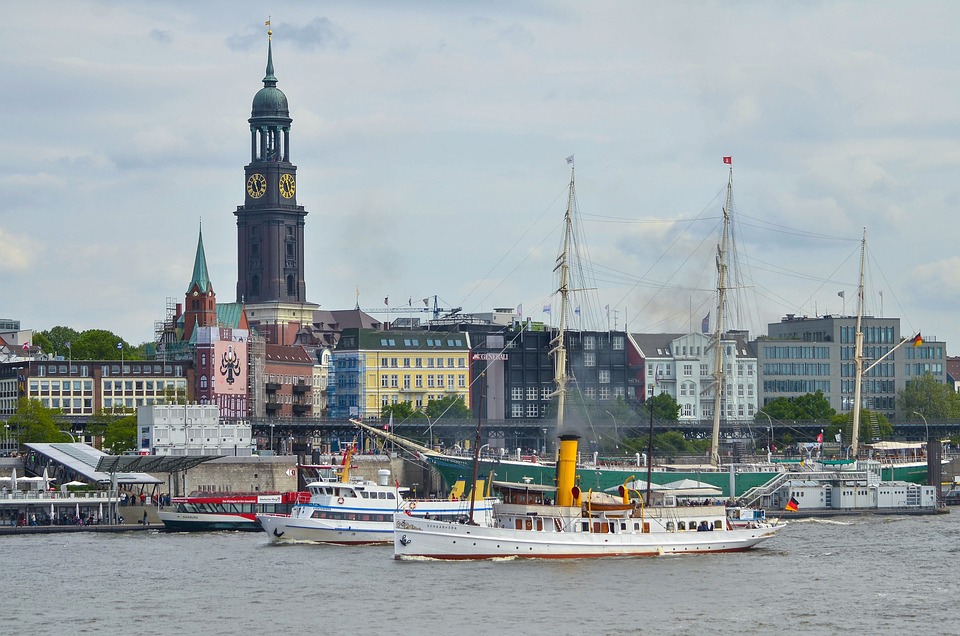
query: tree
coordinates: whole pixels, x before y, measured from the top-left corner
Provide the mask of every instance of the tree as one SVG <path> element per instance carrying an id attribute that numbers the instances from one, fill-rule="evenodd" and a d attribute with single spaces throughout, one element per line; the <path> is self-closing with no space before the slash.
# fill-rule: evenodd
<path id="1" fill-rule="evenodd" d="M 938 382 L 932 374 L 928 372 L 910 381 L 906 385 L 899 393 L 897 401 L 897 413 L 900 418 L 913 419 L 917 417 L 914 413 L 919 413 L 929 419 L 937 419 L 956 418 L 960 417 L 960 396 L 947 385 Z"/>
<path id="2" fill-rule="evenodd" d="M 678 421 L 680 407 L 673 396 L 667 393 L 661 393 L 646 400 L 641 408 L 648 418 L 652 409 L 654 419 L 662 421 Z"/>
<path id="3" fill-rule="evenodd" d="M 810 393 L 791 398 L 780 397 L 770 401 L 760 409 L 755 417 L 755 421 L 762 422 L 766 420 L 764 413 L 770 416 L 774 420 L 830 420 L 836 415 L 836 411 L 830 405 L 829 401 L 819 389 L 816 393 Z"/>
<path id="4" fill-rule="evenodd" d="M 137 416 L 134 414 L 128 414 L 124 416 L 114 418 L 107 426 L 103 438 L 103 447 L 114 454 L 122 454 L 125 452 L 137 449 Z"/>
<path id="5" fill-rule="evenodd" d="M 465 404 L 462 396 L 446 396 L 439 399 L 430 401 L 427 405 L 424 411 L 426 416 L 434 420 L 441 416 L 452 419 L 469 419 L 472 415 L 470 410 Z"/>
<path id="6" fill-rule="evenodd" d="M 17 436 L 18 444 L 33 443 L 46 443 L 67 442 L 71 441 L 70 435 L 61 431 L 59 423 L 55 417 L 60 414 L 59 410 L 45 407 L 40 400 L 21 398 L 18 404 L 17 412 L 8 419 L 10 433 Z"/>
<path id="7" fill-rule="evenodd" d="M 70 327 L 62 326 L 56 326 L 48 330 L 36 333 L 34 337 L 36 344 L 41 344 L 45 352 L 62 354 L 65 357 L 79 357 L 72 355 L 74 347 L 79 344 L 80 333 Z M 46 344 L 42 344 L 40 340 L 41 336 Z M 67 342 L 71 345 L 70 349 L 67 348 Z"/>
<path id="8" fill-rule="evenodd" d="M 82 332 L 78 337 L 78 342 L 72 345 L 72 357 L 76 359 L 105 360 L 139 359 L 136 350 L 131 348 L 123 339 L 109 331 L 95 329 Z"/>
<path id="9" fill-rule="evenodd" d="M 407 401 L 401 401 L 394 404 L 387 405 L 383 405 L 381 411 L 381 417 L 387 420 L 392 413 L 395 422 L 398 422 L 413 418 L 425 418 L 423 413 L 413 408 L 412 403 Z"/>
<path id="10" fill-rule="evenodd" d="M 863 408 L 860 413 L 859 434 L 859 444 L 871 443 L 875 439 L 890 439 L 893 435 L 893 426 L 883 414 Z M 833 441 L 838 431 L 842 433 L 842 444 L 852 444 L 852 413 L 834 415 L 830 425 L 825 432 L 825 441 Z"/>

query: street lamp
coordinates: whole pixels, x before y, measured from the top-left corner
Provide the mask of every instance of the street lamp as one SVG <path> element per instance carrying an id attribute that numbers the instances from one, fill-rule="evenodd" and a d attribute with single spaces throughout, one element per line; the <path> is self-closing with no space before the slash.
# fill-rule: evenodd
<path id="1" fill-rule="evenodd" d="M 613 420 L 615 433 L 615 444 L 618 449 L 619 435 L 618 430 L 618 426 L 616 418 L 610 411 L 604 411 L 609 415 L 610 415 Z"/>
<path id="2" fill-rule="evenodd" d="M 773 439 L 774 441 L 773 432 L 772 418 L 763 410 L 759 410 L 758 413 L 763 414 L 768 420 L 769 424 L 770 442 L 768 448 L 768 450 L 772 452 L 773 448 Z"/>
<path id="3" fill-rule="evenodd" d="M 270 449 L 272 455 L 274 448 L 273 443 L 274 427 L 274 423 L 270 423 Z"/>
<path id="4" fill-rule="evenodd" d="M 434 448 L 434 443 L 432 431 L 432 420 L 429 415 L 423 414 L 428 420 L 428 432 L 430 443 L 430 449 L 433 450 Z"/>
<path id="5" fill-rule="evenodd" d="M 914 411 L 913 413 L 920 416 L 923 420 L 925 425 L 926 433 L 926 437 L 928 444 L 930 437 L 929 432 L 929 428 L 925 416 L 921 413 L 917 411 Z"/>

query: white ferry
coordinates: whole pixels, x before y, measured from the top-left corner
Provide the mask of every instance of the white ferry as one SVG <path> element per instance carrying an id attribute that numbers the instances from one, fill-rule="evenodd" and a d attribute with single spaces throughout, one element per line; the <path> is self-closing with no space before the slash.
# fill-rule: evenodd
<path id="1" fill-rule="evenodd" d="M 390 544 L 393 540 L 394 513 L 402 510 L 407 518 L 441 519 L 451 521 L 466 521 L 472 517 L 476 522 L 487 524 L 491 522 L 493 499 L 479 496 L 473 501 L 468 497 L 450 500 L 436 499 L 407 499 L 408 488 L 389 482 L 389 470 L 379 470 L 379 483 L 350 478 L 351 449 L 345 456 L 340 469 L 329 473 L 320 472 L 320 480 L 306 485 L 310 495 L 309 502 L 294 506 L 289 516 L 265 514 L 257 514 L 257 520 L 274 541 L 306 541 L 337 544 Z"/>

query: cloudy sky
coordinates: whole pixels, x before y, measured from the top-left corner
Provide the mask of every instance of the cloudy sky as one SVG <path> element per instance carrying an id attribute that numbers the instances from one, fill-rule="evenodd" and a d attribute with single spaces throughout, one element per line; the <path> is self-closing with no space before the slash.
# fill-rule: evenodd
<path id="1" fill-rule="evenodd" d="M 267 16 L 272 18 L 275 71 L 293 116 L 291 159 L 298 167 L 298 202 L 307 209 L 306 281 L 309 300 L 329 309 L 362 308 L 401 307 L 437 295 L 440 307 L 479 311 L 523 305 L 524 316 L 549 320 L 553 274 L 571 170 L 564 158 L 574 155 L 583 276 L 582 327 L 628 326 L 633 331 L 679 331 L 698 327 L 710 308 L 728 169 L 721 157 L 732 156 L 735 299 L 727 325 L 759 332 L 785 314 L 855 313 L 861 235 L 867 231 L 866 312 L 901 318 L 902 331 L 960 344 L 957 322 L 960 276 L 957 223 L 960 119 L 960 4 L 953 2 L 889 3 L 843 2 L 427 2 L 37 2 L 7 5 L 1 53 L 5 79 L 0 184 L 0 315 L 37 331 L 59 325 L 109 329 L 134 344 L 149 340 L 169 301 L 181 301 L 190 279 L 200 222 L 212 281 L 221 301 L 235 301 L 237 267 L 235 208 L 242 204 L 251 101 L 265 73 Z"/>

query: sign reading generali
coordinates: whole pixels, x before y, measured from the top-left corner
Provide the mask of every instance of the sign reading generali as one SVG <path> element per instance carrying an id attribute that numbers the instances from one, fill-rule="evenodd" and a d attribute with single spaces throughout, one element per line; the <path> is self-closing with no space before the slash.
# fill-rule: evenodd
<path id="1" fill-rule="evenodd" d="M 508 354 L 504 353 L 474 353 L 472 356 L 472 360 L 477 361 L 504 361 L 508 360 Z"/>

